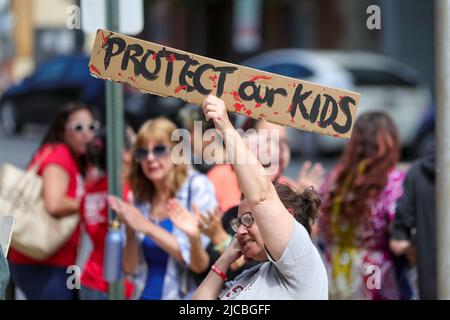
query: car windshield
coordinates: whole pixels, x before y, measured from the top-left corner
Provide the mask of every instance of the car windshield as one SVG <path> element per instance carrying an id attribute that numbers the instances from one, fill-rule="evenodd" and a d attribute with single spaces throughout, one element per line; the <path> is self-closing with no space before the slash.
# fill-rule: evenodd
<path id="1" fill-rule="evenodd" d="M 285 63 L 283 64 L 277 64 L 264 67 L 258 69 L 269 72 L 289 77 L 300 79 L 305 79 L 309 78 L 313 76 L 313 71 L 303 66 L 297 65 L 295 64 Z"/>
<path id="2" fill-rule="evenodd" d="M 61 60 L 58 60 L 51 63 L 46 64 L 39 68 L 34 77 L 34 81 L 39 82 L 49 82 L 58 80 L 62 78 L 64 74 L 66 67 L 66 66 L 65 62 Z"/>
<path id="3" fill-rule="evenodd" d="M 347 70 L 353 75 L 356 86 L 391 86 L 412 87 L 416 87 L 417 83 L 409 79 L 400 76 L 390 72 L 381 70 L 357 69 L 351 68 Z"/>

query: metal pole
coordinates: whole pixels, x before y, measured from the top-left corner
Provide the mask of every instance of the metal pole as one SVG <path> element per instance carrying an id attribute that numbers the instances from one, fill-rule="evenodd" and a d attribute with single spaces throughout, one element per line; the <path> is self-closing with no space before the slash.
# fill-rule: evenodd
<path id="1" fill-rule="evenodd" d="M 124 125 L 123 98 L 123 85 L 110 81 L 106 81 L 106 117 L 107 141 L 107 158 L 108 180 L 108 193 L 122 198 L 122 183 L 121 178 Z M 108 29 L 112 31 L 119 31 L 119 0 L 106 0 L 106 24 Z M 110 300 L 116 300 L 123 299 L 123 286 L 121 281 L 109 283 L 109 296 Z M 113 225 L 113 221 L 117 219 L 115 213 L 109 208 L 109 215 L 110 229 Z"/>
<path id="2" fill-rule="evenodd" d="M 436 21 L 436 82 L 437 104 L 437 197 L 437 265 L 438 299 L 450 299 L 450 193 L 450 96 L 450 0 L 437 0 L 435 9 Z"/>

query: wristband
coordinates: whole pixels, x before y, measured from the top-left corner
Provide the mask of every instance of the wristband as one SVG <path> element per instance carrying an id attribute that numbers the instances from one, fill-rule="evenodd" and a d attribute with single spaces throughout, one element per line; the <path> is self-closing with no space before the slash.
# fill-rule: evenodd
<path id="1" fill-rule="evenodd" d="M 224 282 L 228 280 L 228 279 L 225 273 L 221 270 L 215 265 L 212 265 L 211 270 L 213 270 L 216 274 L 220 276 Z"/>

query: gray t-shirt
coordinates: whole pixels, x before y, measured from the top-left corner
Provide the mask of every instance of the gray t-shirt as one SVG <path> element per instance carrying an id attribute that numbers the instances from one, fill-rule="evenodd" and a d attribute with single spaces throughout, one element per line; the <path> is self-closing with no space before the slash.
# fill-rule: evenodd
<path id="1" fill-rule="evenodd" d="M 291 237 L 281 257 L 278 261 L 273 261 L 268 252 L 267 254 L 269 261 L 261 263 L 245 271 L 234 280 L 226 283 L 226 288 L 219 294 L 220 299 L 227 300 L 233 299 L 244 300 L 272 300 L 283 299 L 328 300 L 328 282 L 326 270 L 320 255 L 304 227 L 294 219 L 293 227 Z"/>

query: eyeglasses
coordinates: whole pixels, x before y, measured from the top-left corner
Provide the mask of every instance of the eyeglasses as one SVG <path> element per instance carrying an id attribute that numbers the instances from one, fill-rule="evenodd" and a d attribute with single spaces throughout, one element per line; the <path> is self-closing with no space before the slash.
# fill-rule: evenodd
<path id="1" fill-rule="evenodd" d="M 138 148 L 135 152 L 135 158 L 137 162 L 147 159 L 149 154 L 151 153 L 153 154 L 155 158 L 160 158 L 168 154 L 168 147 L 163 144 L 159 144 L 154 146 L 151 150 L 144 148 Z"/>
<path id="2" fill-rule="evenodd" d="M 99 122 L 97 121 L 95 121 L 90 123 L 84 122 L 76 122 L 69 124 L 69 127 L 74 131 L 78 133 L 84 132 L 88 132 L 95 133 L 99 130 L 100 126 Z"/>
<path id="3" fill-rule="evenodd" d="M 232 229 L 234 232 L 238 232 L 239 227 L 243 224 L 246 228 L 250 228 L 252 225 L 254 221 L 254 219 L 251 212 L 244 212 L 240 217 L 232 219 L 230 222 L 230 225 Z"/>

